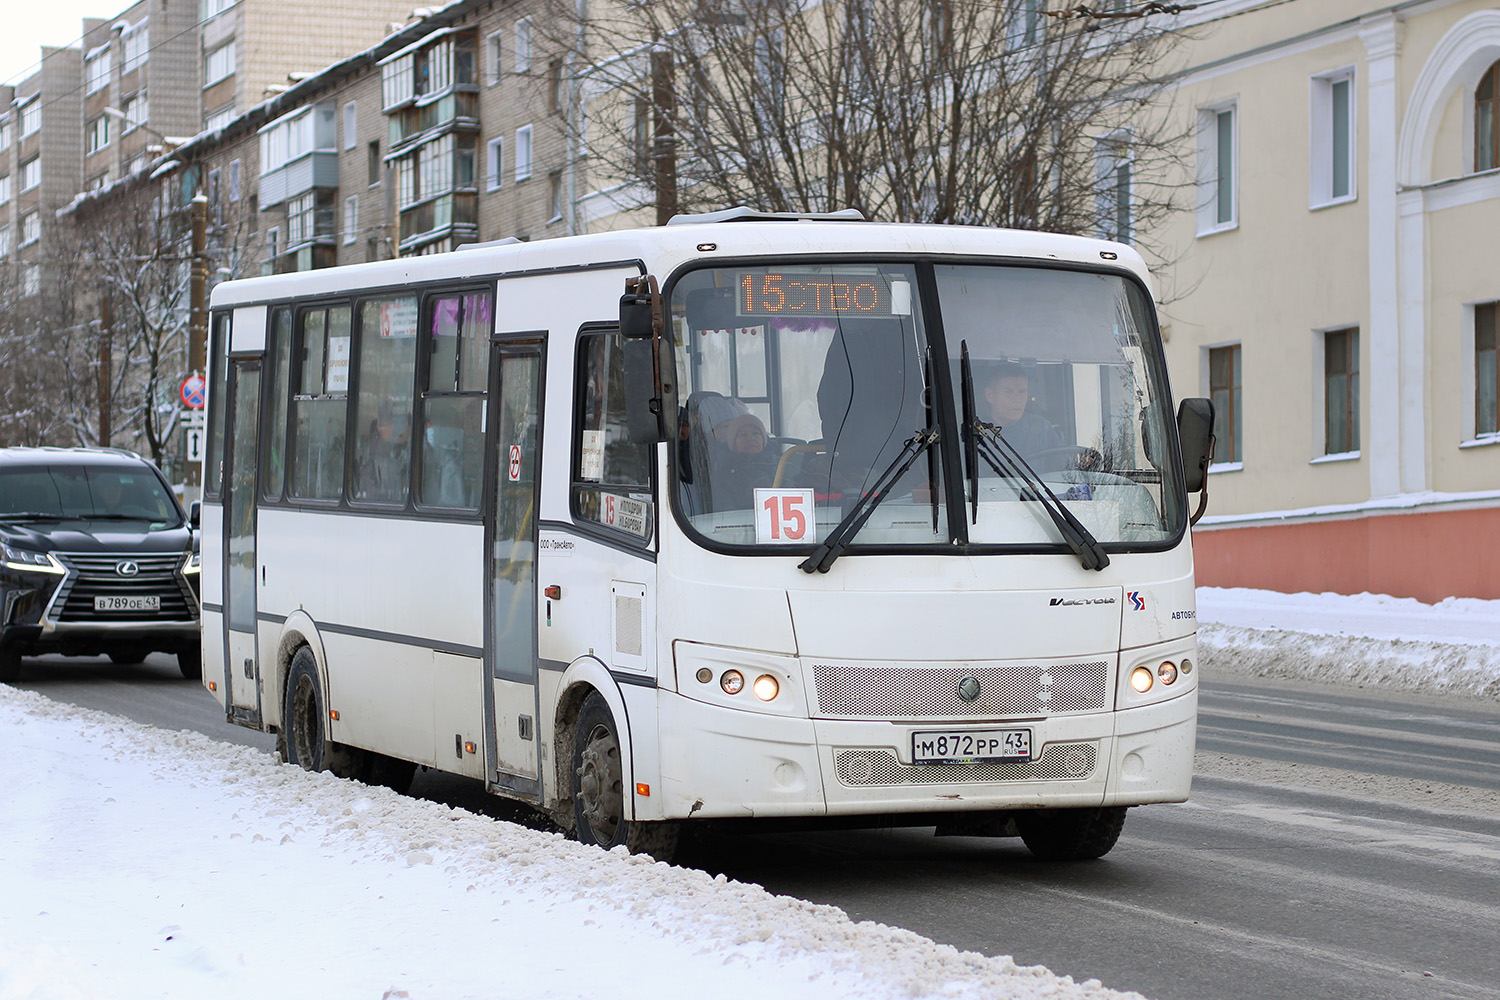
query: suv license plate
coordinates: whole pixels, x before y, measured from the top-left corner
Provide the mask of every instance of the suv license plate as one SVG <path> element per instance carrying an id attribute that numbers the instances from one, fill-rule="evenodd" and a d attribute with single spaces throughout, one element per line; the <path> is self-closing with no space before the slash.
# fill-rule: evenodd
<path id="1" fill-rule="evenodd" d="M 159 596 L 150 596 L 95 596 L 94 601 L 94 610 L 99 611 L 160 611 L 160 600 Z"/>
<path id="2" fill-rule="evenodd" d="M 1027 729 L 1007 730 L 953 730 L 917 732 L 913 734 L 913 760 L 915 764 L 984 762 L 1031 759 L 1031 731 Z"/>

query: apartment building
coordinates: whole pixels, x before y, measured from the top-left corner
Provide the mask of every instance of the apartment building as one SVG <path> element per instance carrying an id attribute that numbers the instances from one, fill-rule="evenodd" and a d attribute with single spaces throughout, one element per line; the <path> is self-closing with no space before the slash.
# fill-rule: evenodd
<path id="1" fill-rule="evenodd" d="M 1500 533 L 1500 437 L 1496 337 L 1500 274 L 1483 251 L 1500 222 L 1500 8 L 1481 0 L 1319 0 L 1315 3 L 1224 0 L 1184 16 L 1197 25 L 1189 63 L 1175 97 L 1198 139 L 1190 155 L 1195 206 L 1154 237 L 1172 263 L 1160 275 L 1169 362 L 1179 394 L 1209 395 L 1218 406 L 1218 449 L 1209 480 L 1211 514 L 1195 530 L 1200 583 L 1297 591 L 1381 592 L 1434 600 L 1453 595 L 1500 598 L 1490 550 Z"/>

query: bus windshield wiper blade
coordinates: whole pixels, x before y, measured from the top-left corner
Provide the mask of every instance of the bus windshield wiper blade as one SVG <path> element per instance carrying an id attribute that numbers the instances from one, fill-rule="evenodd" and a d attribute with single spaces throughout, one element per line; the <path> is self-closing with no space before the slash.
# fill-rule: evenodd
<path id="1" fill-rule="evenodd" d="M 906 441 L 901 451 L 876 479 L 874 488 L 863 494 L 855 505 L 806 560 L 799 564 L 799 568 L 810 574 L 815 572 L 826 573 L 866 522 L 876 506 L 884 500 L 896 483 L 910 468 L 923 451 L 931 447 L 938 441 L 939 434 L 936 429 L 928 428 L 919 431 Z"/>
<path id="2" fill-rule="evenodd" d="M 978 452 L 998 475 L 1018 477 L 1027 489 L 1018 492 L 1022 498 L 1035 500 L 1048 514 L 1067 544 L 1078 557 L 1084 568 L 1098 571 L 1109 565 L 1110 559 L 1100 544 L 1086 528 L 1045 484 L 1035 470 L 1003 436 L 993 424 L 976 420 L 967 430 L 972 438 L 976 440 Z"/>

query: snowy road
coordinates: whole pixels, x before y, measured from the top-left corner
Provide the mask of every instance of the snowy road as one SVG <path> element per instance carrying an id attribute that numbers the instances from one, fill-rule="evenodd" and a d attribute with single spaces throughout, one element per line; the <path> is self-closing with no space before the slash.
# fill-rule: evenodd
<path id="1" fill-rule="evenodd" d="M 682 860 L 698 868 L 809 901 L 836 905 L 854 917 L 912 930 L 943 944 L 1031 964 L 1164 1000 L 1446 997 L 1500 997 L 1500 960 L 1491 944 L 1500 919 L 1500 792 L 1494 790 L 1495 761 L 1500 759 L 1500 713 L 1448 699 L 1396 698 L 1246 679 L 1205 683 L 1199 775 L 1190 804 L 1133 810 L 1119 846 L 1103 863 L 1038 865 L 1017 842 L 932 837 L 929 830 L 730 836 L 696 848 Z M 224 727 L 212 702 L 195 685 L 170 681 L 171 661 L 153 662 L 135 675 L 104 663 L 31 673 L 21 685 L 56 698 L 145 718 L 264 744 L 266 737 Z M 426 788 L 435 797 L 466 794 L 464 783 Z"/>

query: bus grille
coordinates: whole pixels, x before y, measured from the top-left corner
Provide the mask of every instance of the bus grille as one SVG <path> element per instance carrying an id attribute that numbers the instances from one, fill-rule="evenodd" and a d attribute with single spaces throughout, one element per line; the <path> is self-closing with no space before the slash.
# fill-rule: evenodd
<path id="1" fill-rule="evenodd" d="M 1034 780 L 1074 780 L 1086 778 L 1093 772 L 1097 748 L 1091 743 L 1053 743 L 1045 746 L 1039 759 L 1030 761 L 1005 761 L 982 763 L 925 764 L 913 765 L 901 763 L 893 752 L 883 749 L 847 749 L 835 752 L 835 761 L 840 783 L 851 786 L 936 784 Z"/>
<path id="2" fill-rule="evenodd" d="M 188 585 L 177 572 L 185 557 L 181 552 L 161 555 L 54 553 L 70 572 L 53 604 L 53 617 L 60 623 L 148 623 L 158 621 L 184 622 L 197 620 L 197 603 Z M 95 609 L 95 596 L 158 596 L 161 609 L 154 611 L 99 611 Z M 120 576 L 115 565 L 127 561 L 136 563 L 139 572 L 132 576 Z"/>
<path id="3" fill-rule="evenodd" d="M 1014 716 L 1032 716 L 1102 710 L 1108 706 L 1109 660 L 1087 662 L 949 667 L 868 666 L 813 663 L 813 674 L 820 717 L 904 719 L 975 718 Z M 974 677 L 980 684 L 980 696 L 970 703 L 960 700 L 957 687 L 965 677 Z"/>

